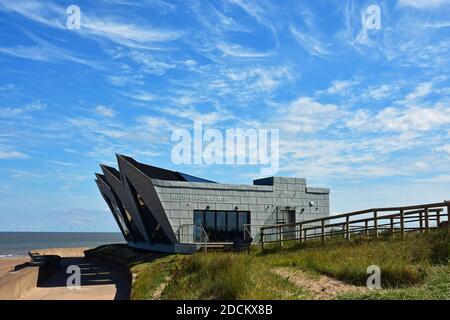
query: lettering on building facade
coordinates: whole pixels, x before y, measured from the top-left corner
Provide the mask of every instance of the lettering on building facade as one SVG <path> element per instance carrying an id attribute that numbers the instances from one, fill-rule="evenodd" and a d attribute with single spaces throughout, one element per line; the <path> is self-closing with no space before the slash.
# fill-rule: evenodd
<path id="1" fill-rule="evenodd" d="M 171 196 L 171 200 L 177 201 L 181 201 L 202 202 L 227 202 L 227 198 L 223 196 L 217 196 L 211 195 L 213 196 L 205 195 L 190 195 L 172 194 Z"/>

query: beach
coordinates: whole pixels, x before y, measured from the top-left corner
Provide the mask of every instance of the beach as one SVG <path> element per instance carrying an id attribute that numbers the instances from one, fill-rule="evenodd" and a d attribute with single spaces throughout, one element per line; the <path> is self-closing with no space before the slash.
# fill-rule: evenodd
<path id="1" fill-rule="evenodd" d="M 87 247 L 80 247 L 76 248 L 59 248 L 37 249 L 31 251 L 37 253 L 51 255 L 58 255 L 62 257 L 84 257 L 84 251 L 91 248 Z M 28 256 L 9 256 L 11 257 L 5 256 L 7 257 L 0 257 L 0 277 L 8 272 L 13 271 L 15 266 L 21 264 L 31 261 Z"/>
<path id="2" fill-rule="evenodd" d="M 22 256 L 24 257 L 6 257 L 0 258 L 0 277 L 5 274 L 11 271 L 13 271 L 15 266 L 30 261 L 29 257 Z"/>
<path id="3" fill-rule="evenodd" d="M 62 258 L 60 264 L 52 269 L 51 273 L 37 283 L 33 282 L 31 287 L 20 292 L 18 297 L 9 297 L 6 293 L 7 299 L 36 300 L 101 300 L 128 299 L 130 294 L 130 285 L 128 276 L 121 271 L 108 264 L 105 264 L 100 261 L 94 261 L 85 258 L 84 251 L 93 247 L 78 247 L 74 248 L 53 248 L 32 250 L 31 252 L 47 255 L 57 255 Z M 30 257 L 26 256 L 7 256 L 5 257 L 0 257 L 0 278 L 7 279 L 6 284 L 3 288 L 3 298 L 6 292 L 9 292 L 8 281 L 25 271 L 33 269 L 31 268 L 8 275 L 8 273 L 14 270 L 14 266 L 30 261 Z M 68 277 L 67 272 L 69 266 L 79 266 L 81 273 L 81 284 L 82 288 L 78 290 L 72 290 L 66 286 Z M 31 282 L 27 280 L 26 283 Z"/>

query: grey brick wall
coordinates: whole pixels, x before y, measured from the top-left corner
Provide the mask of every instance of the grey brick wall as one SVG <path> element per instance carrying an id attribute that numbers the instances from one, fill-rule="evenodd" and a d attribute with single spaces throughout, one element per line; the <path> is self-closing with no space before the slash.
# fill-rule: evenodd
<path id="1" fill-rule="evenodd" d="M 209 206 L 210 210 L 234 210 L 236 206 L 240 210 L 247 210 L 251 212 L 252 233 L 255 237 L 259 232 L 259 227 L 263 225 L 274 224 L 277 208 L 287 207 L 296 208 L 296 221 L 308 220 L 329 215 L 329 188 L 312 188 L 307 186 L 306 179 L 299 178 L 271 177 L 254 181 L 254 185 L 241 185 L 168 181 L 152 179 L 154 185 L 174 231 L 184 224 L 193 224 L 193 210 L 204 210 Z"/>

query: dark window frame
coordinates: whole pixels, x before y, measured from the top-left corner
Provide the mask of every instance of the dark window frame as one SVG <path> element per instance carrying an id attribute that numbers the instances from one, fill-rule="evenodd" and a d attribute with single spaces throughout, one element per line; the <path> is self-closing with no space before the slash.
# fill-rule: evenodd
<path id="1" fill-rule="evenodd" d="M 240 223 L 240 217 L 242 214 L 246 214 L 246 221 L 240 225 L 247 225 L 251 224 L 251 211 L 247 210 L 194 210 L 193 220 L 195 225 L 198 220 L 202 220 L 201 226 L 204 228 L 210 239 L 210 241 L 223 241 L 227 242 L 243 238 L 243 229 L 239 229 Z M 217 215 L 219 213 L 225 213 L 225 230 L 224 232 L 218 229 L 217 220 L 218 222 Z M 206 225 L 206 213 L 214 213 L 214 227 L 212 228 Z M 234 214 L 236 220 L 234 228 L 229 229 L 229 214 Z M 201 219 L 196 219 L 200 217 L 197 215 L 201 215 Z"/>

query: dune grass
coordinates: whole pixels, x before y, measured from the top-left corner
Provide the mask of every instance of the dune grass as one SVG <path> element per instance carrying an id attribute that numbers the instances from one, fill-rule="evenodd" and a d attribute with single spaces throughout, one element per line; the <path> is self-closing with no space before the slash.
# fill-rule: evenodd
<path id="1" fill-rule="evenodd" d="M 349 300 L 430 300 L 450 300 L 450 268 L 447 266 L 440 265 L 442 266 L 433 266 L 428 269 L 423 285 L 413 285 L 408 287 L 396 288 L 386 288 L 382 290 L 372 290 L 361 293 L 344 294 L 337 297 L 338 299 Z"/>
<path id="2" fill-rule="evenodd" d="M 378 265 L 381 270 L 382 289 L 336 296 L 340 299 L 450 299 L 450 269 L 448 263 L 450 248 L 449 228 L 421 234 L 409 234 L 404 239 L 396 238 L 367 239 L 359 238 L 348 241 L 337 239 L 328 242 L 324 245 L 312 242 L 305 244 L 288 246 L 283 249 L 275 249 L 260 251 L 256 245 L 251 254 L 221 253 L 199 253 L 191 255 L 171 255 L 158 257 L 147 260 L 131 259 L 129 263 L 132 271 L 136 276 L 132 290 L 132 299 L 153 299 L 156 290 L 161 290 L 158 297 L 162 299 L 308 299 L 312 297 L 310 293 L 271 271 L 279 267 L 286 267 L 304 270 L 312 276 L 323 274 L 354 285 L 365 286 L 368 275 L 366 271 L 370 265 Z"/>
<path id="3" fill-rule="evenodd" d="M 396 288 L 421 284 L 425 281 L 428 272 L 433 265 L 448 265 L 448 261 L 450 246 L 450 236 L 448 228 L 421 234 L 409 234 L 404 239 L 396 238 L 368 239 L 358 238 L 349 242 L 344 240 L 334 240 L 323 245 L 316 243 L 312 243 L 294 246 L 285 250 L 277 250 L 272 253 L 260 254 L 266 257 L 266 262 L 278 266 L 289 266 L 320 273 L 356 285 L 365 285 L 368 276 L 366 272 L 368 267 L 372 265 L 378 265 L 382 272 L 382 286 L 386 288 Z"/>
<path id="4" fill-rule="evenodd" d="M 171 281 L 161 297 L 165 299 L 280 299 L 293 299 L 308 298 L 308 293 L 301 288 L 297 287 L 288 281 L 270 272 L 270 266 L 260 263 L 259 258 L 245 254 L 221 253 L 199 253 L 185 258 L 184 263 L 174 273 Z"/>

